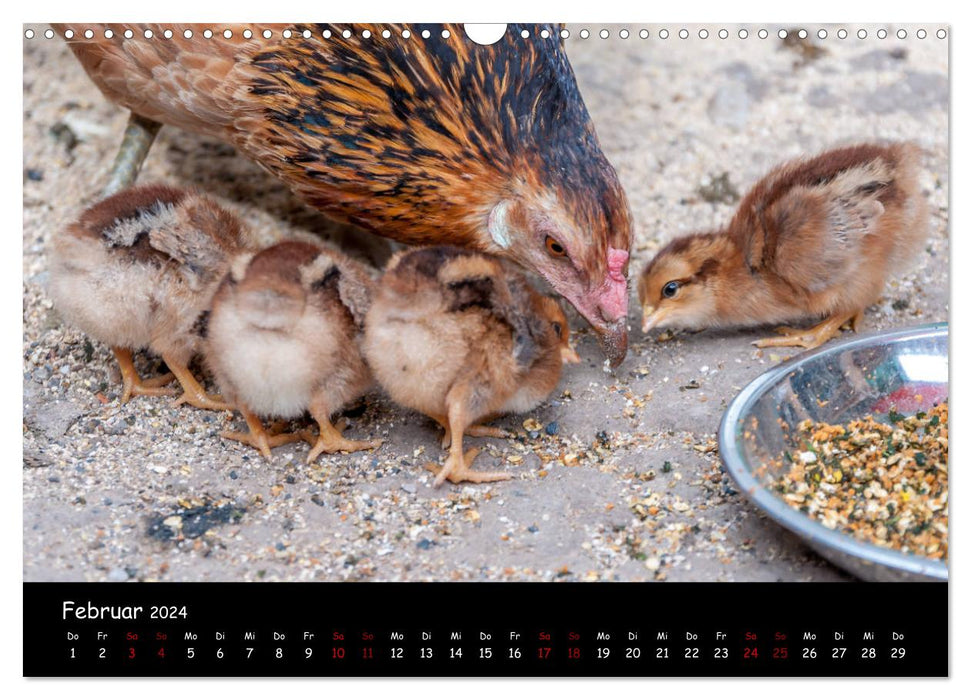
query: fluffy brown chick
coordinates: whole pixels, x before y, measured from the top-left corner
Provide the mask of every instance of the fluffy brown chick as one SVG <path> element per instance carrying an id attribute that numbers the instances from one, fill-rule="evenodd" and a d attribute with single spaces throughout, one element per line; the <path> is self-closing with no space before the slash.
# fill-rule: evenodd
<path id="1" fill-rule="evenodd" d="M 258 252 L 238 255 L 215 295 L 207 329 L 206 360 L 224 394 L 234 402 L 248 424 L 249 433 L 223 432 L 222 437 L 252 445 L 269 460 L 272 447 L 306 438 L 312 445 L 306 462 L 311 463 L 323 452 L 352 451 L 376 448 L 382 441 L 355 441 L 344 438 L 329 417 L 373 386 L 373 378 L 359 350 L 361 327 L 370 299 L 373 282 L 364 266 L 335 251 L 304 242 L 287 241 Z M 295 419 L 308 411 L 319 426 L 319 435 L 313 440 L 304 432 L 270 434 L 264 429 L 260 416 Z"/>
<path id="2" fill-rule="evenodd" d="M 888 277 L 906 268 L 926 238 L 927 206 L 918 184 L 919 149 L 911 144 L 900 143 L 887 145 L 863 144 L 828 151 L 812 158 L 789 162 L 774 169 L 748 192 L 727 229 L 677 238 L 662 249 L 641 274 L 638 287 L 643 310 L 643 331 L 670 325 L 696 329 L 724 326 L 746 326 L 819 318 L 823 321 L 807 330 L 780 328 L 781 336 L 756 341 L 755 345 L 816 347 L 833 337 L 848 320 L 857 327 L 866 307 L 878 300 Z"/>
<path id="3" fill-rule="evenodd" d="M 52 237 L 50 294 L 60 314 L 70 324 L 111 347 L 120 366 L 123 382 L 122 403 L 134 395 L 171 395 L 178 392 L 165 386 L 176 378 L 185 391 L 177 402 L 220 411 L 232 408 L 219 397 L 208 395 L 186 366 L 200 347 L 199 325 L 231 256 L 244 249 L 244 233 L 237 218 L 208 198 L 192 191 L 159 185 L 145 185 L 124 190 L 90 207 L 73 223 Z M 160 355 L 172 373 L 143 381 L 132 362 L 132 351 L 147 348 Z"/>
<path id="4" fill-rule="evenodd" d="M 448 479 L 454 483 L 495 481 L 511 478 L 506 472 L 474 472 L 470 467 L 478 451 L 463 452 L 463 436 L 505 437 L 503 430 L 477 424 L 501 413 L 528 411 L 540 403 L 557 386 L 563 363 L 580 361 L 569 343 L 569 327 L 560 303 L 533 290 L 524 277 L 494 256 L 451 247 L 431 247 L 404 252 L 393 257 L 381 279 L 365 324 L 364 353 L 378 381 L 396 402 L 430 416 L 446 429 L 443 447 L 451 447 L 445 465 L 430 464 L 426 467 L 437 473 L 435 486 Z"/>

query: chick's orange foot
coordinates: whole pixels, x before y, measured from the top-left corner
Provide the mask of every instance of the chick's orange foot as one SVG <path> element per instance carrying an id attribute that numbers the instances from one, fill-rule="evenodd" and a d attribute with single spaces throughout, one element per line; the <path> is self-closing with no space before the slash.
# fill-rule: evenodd
<path id="1" fill-rule="evenodd" d="M 315 438 L 309 430 L 304 432 L 305 438 L 312 446 L 307 458 L 307 464 L 312 464 L 321 453 L 352 452 L 374 449 L 380 447 L 383 441 L 379 439 L 375 440 L 357 441 L 345 438 L 338 429 L 326 418 L 316 418 L 320 429 L 319 435 Z"/>
<path id="2" fill-rule="evenodd" d="M 282 445 L 308 439 L 304 431 L 285 433 L 272 433 L 266 430 L 258 416 L 244 409 L 240 409 L 249 429 L 247 433 L 232 431 L 224 431 L 219 434 L 222 438 L 242 443 L 255 448 L 269 461 L 272 456 L 271 449 Z"/>
<path id="3" fill-rule="evenodd" d="M 174 396 L 178 390 L 164 386 L 174 381 L 175 377 L 171 372 L 163 375 L 149 379 L 142 379 L 135 368 L 130 350 L 123 348 L 111 348 L 118 362 L 122 376 L 123 390 L 121 401 L 123 404 L 128 402 L 132 396 L 138 395 L 153 396 Z"/>
<path id="4" fill-rule="evenodd" d="M 503 439 L 510 437 L 509 431 L 495 426 L 475 425 L 465 428 L 465 435 L 472 437 L 481 437 Z M 444 429 L 444 433 L 441 444 L 442 449 L 449 449 L 452 441 L 451 431 L 447 423 L 447 419 L 443 418 L 438 421 Z"/>
<path id="5" fill-rule="evenodd" d="M 426 463 L 425 468 L 436 474 L 434 486 L 439 487 L 446 479 L 456 485 L 463 482 L 482 483 L 499 481 L 511 479 L 511 475 L 505 472 L 491 471 L 474 471 L 469 467 L 480 451 L 478 448 L 473 448 L 462 453 L 452 450 L 444 465 L 439 465 L 435 463 Z"/>
<path id="6" fill-rule="evenodd" d="M 212 410 L 233 410 L 234 406 L 224 401 L 220 395 L 209 395 L 187 368 L 176 363 L 171 363 L 167 359 L 167 363 L 183 388 L 184 392 L 173 404 L 177 405 L 188 404 L 198 408 Z"/>
<path id="7" fill-rule="evenodd" d="M 777 329 L 779 336 L 754 341 L 753 344 L 760 348 L 769 347 L 801 347 L 810 349 L 818 347 L 840 334 L 840 329 L 845 327 L 857 331 L 862 320 L 863 311 L 848 315 L 842 314 L 829 317 L 821 323 L 808 329 L 800 329 L 785 327 Z"/>

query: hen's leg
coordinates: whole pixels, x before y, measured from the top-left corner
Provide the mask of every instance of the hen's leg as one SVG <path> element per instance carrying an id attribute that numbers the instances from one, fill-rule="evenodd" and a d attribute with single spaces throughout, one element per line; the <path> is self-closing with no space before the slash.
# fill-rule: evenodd
<path id="1" fill-rule="evenodd" d="M 110 172 L 108 181 L 101 195 L 105 197 L 134 184 L 140 169 L 160 128 L 161 124 L 135 114 L 131 112 L 122 142 Z"/>
<path id="2" fill-rule="evenodd" d="M 448 424 L 452 439 L 448 458 L 443 466 L 433 463 L 426 463 L 425 467 L 436 474 L 434 485 L 439 486 L 447 479 L 453 483 L 468 481 L 476 483 L 507 480 L 512 477 L 506 472 L 475 472 L 469 467 L 480 450 L 474 449 L 463 452 L 463 436 L 468 426 L 466 404 L 468 396 L 467 387 L 459 386 L 450 391 L 446 401 L 448 409 Z"/>
<path id="3" fill-rule="evenodd" d="M 249 431 L 245 433 L 230 431 L 224 431 L 220 433 L 221 437 L 249 445 L 260 451 L 267 460 L 271 459 L 271 448 L 301 440 L 305 437 L 300 432 L 270 434 L 265 430 L 261 420 L 256 415 L 244 408 L 240 407 L 240 411 L 246 421 Z"/>
<path id="4" fill-rule="evenodd" d="M 207 394 L 204 388 L 194 377 L 187 367 L 177 362 L 163 354 L 163 358 L 183 388 L 184 392 L 173 404 L 180 405 L 186 403 L 199 408 L 214 410 L 233 410 L 233 406 L 225 402 L 221 396 Z"/>
<path id="5" fill-rule="evenodd" d="M 831 316 L 812 328 L 802 330 L 783 327 L 777 330 L 783 335 L 777 337 L 762 339 L 753 343 L 759 347 L 774 347 L 799 346 L 809 349 L 817 347 L 839 334 L 840 328 L 849 321 L 855 331 L 863 315 L 863 310 L 847 314 L 838 314 Z"/>
<path id="6" fill-rule="evenodd" d="M 138 374 L 133 362 L 131 352 L 128 348 L 113 347 L 112 350 L 118 362 L 122 376 L 123 385 L 122 404 L 126 403 L 134 395 L 163 396 L 171 396 L 177 393 L 175 389 L 164 386 L 174 380 L 174 375 L 170 373 L 144 381 Z"/>
<path id="7" fill-rule="evenodd" d="M 377 448 L 382 444 L 383 440 L 357 441 L 344 438 L 339 429 L 330 422 L 330 410 L 325 400 L 321 398 L 315 398 L 310 407 L 310 413 L 319 426 L 319 434 L 308 455 L 307 463 L 311 465 L 322 452 L 332 453 L 340 451 L 351 452 Z"/>

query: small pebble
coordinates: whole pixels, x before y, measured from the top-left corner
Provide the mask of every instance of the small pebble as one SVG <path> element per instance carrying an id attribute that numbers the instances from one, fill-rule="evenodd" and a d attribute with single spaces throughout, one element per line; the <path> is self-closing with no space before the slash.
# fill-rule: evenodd
<path id="1" fill-rule="evenodd" d="M 116 416 L 105 424 L 105 433 L 111 435 L 122 435 L 128 430 L 129 426 L 127 422 L 121 416 Z"/>
<path id="2" fill-rule="evenodd" d="M 557 435 L 559 427 L 557 421 L 552 421 L 545 426 L 545 431 L 548 435 L 553 436 Z"/>
<path id="3" fill-rule="evenodd" d="M 114 568 L 109 572 L 107 577 L 108 581 L 115 582 L 123 582 L 129 580 L 129 574 L 125 569 L 121 568 Z"/>

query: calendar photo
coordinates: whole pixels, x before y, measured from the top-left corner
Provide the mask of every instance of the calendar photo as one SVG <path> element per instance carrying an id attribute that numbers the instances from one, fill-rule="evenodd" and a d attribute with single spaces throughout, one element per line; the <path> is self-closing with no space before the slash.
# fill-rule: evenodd
<path id="1" fill-rule="evenodd" d="M 295 584 L 290 605 L 316 594 L 385 597 L 385 584 L 435 584 L 424 603 L 497 597 L 536 612 L 523 596 L 640 596 L 678 595 L 679 585 L 746 583 L 750 597 L 790 584 L 851 586 L 947 583 L 948 576 L 949 68 L 950 27 L 945 24 L 53 24 L 23 25 L 23 578 L 26 591 L 85 590 L 56 621 L 119 620 L 125 605 L 96 601 L 98 588 L 41 587 L 116 583 L 111 596 L 142 595 L 153 582 L 206 606 L 207 585 L 261 598 L 260 584 Z M 656 630 L 616 629 L 612 673 L 652 675 L 637 639 L 655 664 Z M 596 671 L 596 633 L 581 632 L 575 658 L 566 628 L 547 641 L 562 675 Z M 287 632 L 306 669 L 322 653 L 337 665 L 336 628 Z M 893 635 L 913 630 L 889 626 L 873 663 L 887 675 L 916 672 Z M 735 664 L 748 629 L 698 643 L 703 660 L 724 648 Z M 171 607 L 130 613 L 144 625 L 159 613 L 185 646 L 177 599 Z M 776 668 L 766 646 L 759 673 L 811 673 L 808 655 Z M 347 631 L 352 674 L 370 669 L 356 629 Z M 824 659 L 833 675 L 868 675 L 853 645 L 846 664 Z M 783 663 L 810 648 L 794 621 Z M 502 628 L 494 649 L 504 663 L 520 630 Z M 534 647 L 524 641 L 524 674 L 537 670 Z M 476 660 L 465 658 L 454 673 L 477 674 Z"/>

